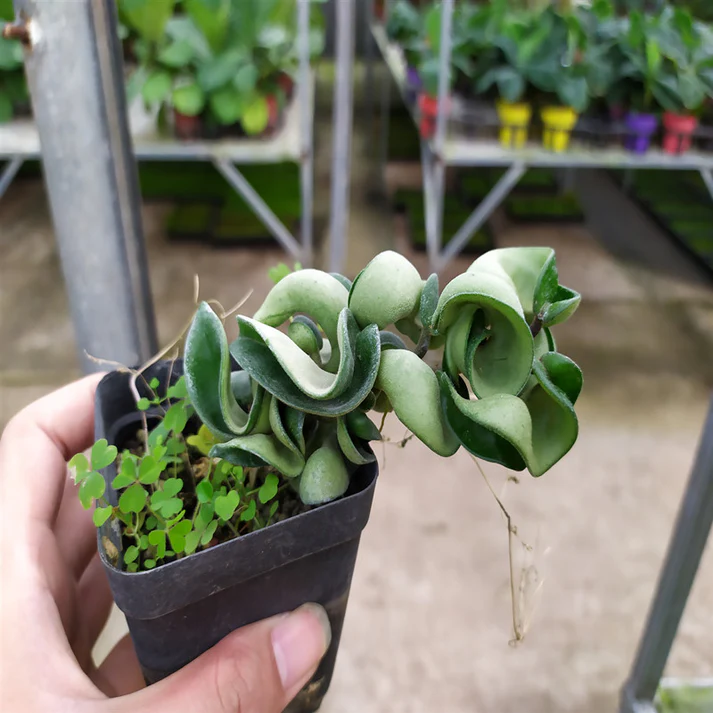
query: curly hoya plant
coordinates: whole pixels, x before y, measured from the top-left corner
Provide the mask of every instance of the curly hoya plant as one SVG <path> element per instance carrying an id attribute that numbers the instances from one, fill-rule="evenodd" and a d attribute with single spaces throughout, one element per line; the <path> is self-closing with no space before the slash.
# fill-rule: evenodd
<path id="1" fill-rule="evenodd" d="M 442 456 L 451 456 L 462 446 L 474 456 L 517 470 L 528 469 L 535 477 L 543 474 L 568 452 L 576 440 L 579 424 L 573 407 L 582 387 L 582 372 L 572 360 L 557 352 L 550 328 L 570 317 L 580 302 L 579 294 L 559 284 L 554 252 L 551 248 L 509 248 L 486 253 L 440 291 L 436 274 L 424 281 L 409 260 L 391 250 L 375 257 L 351 284 L 345 277 L 307 268 L 281 278 L 252 318 L 239 316 L 240 336 L 229 346 L 221 320 L 206 303 L 200 306 L 187 337 L 184 366 L 188 396 L 200 419 L 216 440 L 209 455 L 243 467 L 267 466 L 293 480 L 303 504 L 325 503 L 346 493 L 352 470 L 375 459 L 367 444 L 381 435 L 367 415 L 368 411 L 392 412 L 427 447 Z M 429 351 L 442 350 L 442 367 L 434 371 L 423 359 Z M 394 327 L 416 345 L 413 350 L 388 326 Z M 232 370 L 233 359 L 242 370 Z"/>
<path id="2" fill-rule="evenodd" d="M 376 256 L 351 284 L 345 277 L 315 270 L 275 271 L 279 280 L 253 318 L 239 316 L 240 336 L 229 345 L 221 318 L 204 302 L 199 308 L 185 340 L 184 375 L 171 385 L 155 377 L 141 384 L 148 396 L 136 397 L 144 427 L 121 451 L 100 438 L 87 456 L 79 453 L 70 462 L 84 507 L 95 506 L 93 520 L 99 528 L 108 521 L 121 539 L 121 561 L 129 572 L 151 569 L 287 518 L 346 494 L 352 472 L 375 459 L 367 443 L 382 438 L 367 412 L 394 412 L 401 422 L 430 449 L 442 456 L 451 456 L 462 446 L 476 457 L 540 476 L 566 454 L 577 438 L 578 426 L 574 406 L 583 382 L 577 364 L 557 352 L 549 327 L 568 319 L 580 302 L 579 294 L 559 285 L 553 250 L 547 247 L 494 250 L 478 259 L 440 292 L 436 274 L 424 281 L 407 259 L 391 251 Z M 108 559 L 118 565 L 120 553 L 110 537 L 101 538 Z M 116 464 L 111 484 L 115 494 L 106 496 L 106 484 L 100 470 Z M 430 350 L 442 354 L 441 367 L 434 371 L 424 359 Z M 397 331 L 416 345 L 411 350 Z"/>

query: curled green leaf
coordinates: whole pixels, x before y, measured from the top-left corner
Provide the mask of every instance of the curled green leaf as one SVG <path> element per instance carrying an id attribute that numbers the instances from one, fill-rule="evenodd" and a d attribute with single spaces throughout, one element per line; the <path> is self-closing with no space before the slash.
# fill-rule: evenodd
<path id="1" fill-rule="evenodd" d="M 286 447 L 273 435 L 253 434 L 248 436 L 237 437 L 227 442 L 215 445 L 211 450 L 210 456 L 214 458 L 222 458 L 233 464 L 248 466 L 268 464 L 288 477 L 295 477 L 301 474 L 305 464 L 304 456 L 296 449 Z"/>
<path id="2" fill-rule="evenodd" d="M 441 397 L 438 381 L 432 369 L 410 351 L 398 350 L 383 351 L 376 385 L 386 396 L 400 421 L 434 452 L 447 457 L 453 455 L 460 445 L 445 421 L 441 408 Z"/>
<path id="3" fill-rule="evenodd" d="M 573 404 L 581 389 L 581 372 L 574 362 L 560 354 L 548 353 L 533 366 L 537 385 L 521 398 L 508 394 L 499 394 L 476 400 L 467 399 L 460 395 L 444 372 L 440 376 L 444 399 L 444 408 L 448 422 L 462 444 L 468 451 L 485 460 L 496 462 L 514 470 L 523 470 L 526 466 L 534 476 L 542 475 L 567 453 L 575 442 L 578 431 L 578 423 Z"/>
<path id="4" fill-rule="evenodd" d="M 373 453 L 364 448 L 353 435 L 349 430 L 345 416 L 338 419 L 337 432 L 338 444 L 345 458 L 352 463 L 356 465 L 363 465 L 374 461 L 375 457 Z"/>
<path id="5" fill-rule="evenodd" d="M 306 462 L 304 470 L 299 482 L 299 494 L 302 502 L 308 505 L 317 505 L 332 501 L 346 493 L 349 483 L 349 477 L 346 466 L 338 449 L 332 444 L 328 443 L 315 451 Z"/>
<path id="6" fill-rule="evenodd" d="M 423 286 L 423 282 L 416 268 L 404 257 L 394 251 L 385 251 L 376 256 L 356 277 L 349 293 L 349 306 L 361 328 L 375 323 L 380 329 L 413 315 L 417 312 Z"/>
<path id="7" fill-rule="evenodd" d="M 446 334 L 449 368 L 455 367 L 467 376 L 476 395 L 482 397 L 502 393 L 516 395 L 521 391 L 530 376 L 534 354 L 533 338 L 512 281 L 492 272 L 481 270 L 462 274 L 452 280 L 443 290 L 433 320 L 436 330 Z M 480 311 L 479 319 L 487 333 L 472 353 L 472 361 L 465 363 L 472 324 L 465 323 L 462 316 L 465 309 L 472 309 L 473 320 Z"/>
<path id="8" fill-rule="evenodd" d="M 354 371 L 355 357 L 355 344 L 359 331 L 351 312 L 345 308 L 340 312 L 337 334 L 340 358 L 336 375 L 323 369 L 317 364 L 297 345 L 287 336 L 277 329 L 248 318 L 238 317 L 241 337 L 260 342 L 268 348 L 286 374 L 304 395 L 312 399 L 327 400 L 340 396 L 351 383 Z"/>
<path id="9" fill-rule="evenodd" d="M 261 394 L 257 391 L 254 395 L 251 411 L 247 414 L 239 405 L 233 393 L 230 356 L 227 338 L 221 321 L 205 301 L 200 305 L 187 335 L 184 358 L 185 381 L 190 400 L 202 422 L 220 439 L 227 440 L 236 435 L 244 435 L 254 431 L 260 415 L 262 404 Z"/>
<path id="10" fill-rule="evenodd" d="M 380 355 L 379 334 L 374 324 L 359 333 L 354 343 L 354 365 L 352 378 L 346 389 L 337 397 L 326 399 L 316 399 L 309 396 L 302 390 L 300 376 L 297 377 L 298 384 L 289 376 L 276 356 L 255 330 L 251 330 L 250 325 L 231 346 L 231 352 L 241 367 L 250 374 L 253 379 L 283 403 L 307 413 L 325 416 L 335 416 L 344 415 L 358 406 L 366 397 L 373 387 L 378 369 Z M 312 367 L 318 368 L 312 361 Z"/>
<path id="11" fill-rule="evenodd" d="M 279 326 L 296 314 L 303 313 L 311 317 L 323 330 L 332 346 L 332 353 L 329 361 L 324 367 L 329 370 L 336 369 L 340 358 L 337 342 L 338 321 L 341 310 L 347 307 L 349 294 L 344 285 L 336 278 L 326 273 L 311 269 L 304 269 L 286 276 L 272 289 L 258 311 L 254 314 L 253 319 L 273 327 Z"/>

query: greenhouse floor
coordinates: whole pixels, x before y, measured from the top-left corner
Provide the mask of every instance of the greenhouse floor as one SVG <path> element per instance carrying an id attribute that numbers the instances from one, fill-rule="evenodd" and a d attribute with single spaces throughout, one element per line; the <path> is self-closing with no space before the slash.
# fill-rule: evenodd
<path id="1" fill-rule="evenodd" d="M 364 535 L 334 682 L 322 710 L 326 713 L 612 713 L 633 656 L 692 459 L 713 382 L 713 292 L 680 262 L 675 277 L 618 257 L 583 228 L 504 229 L 497 232 L 498 245 L 549 244 L 556 248 L 562 281 L 583 292 L 584 301 L 576 317 L 556 331 L 560 350 L 578 360 L 585 372 L 585 388 L 579 406 L 582 436 L 570 455 L 539 482 L 525 476 L 507 485 L 499 468 L 485 466 L 493 488 L 502 496 L 529 551 L 516 544 L 516 611 L 528 630 L 521 645 L 510 646 L 512 622 L 506 525 L 482 477 L 464 451 L 446 463 L 414 441 L 402 450 L 391 444 L 379 449 L 384 467 L 370 523 Z M 15 184 L 0 205 L 0 427 L 21 406 L 77 375 L 71 323 L 42 186 L 35 181 Z M 169 246 L 161 234 L 166 208 L 153 205 L 144 211 L 152 282 L 162 342 L 173 340 L 191 314 L 194 272 L 201 277 L 201 294 L 231 305 L 255 288 L 245 311 L 254 310 L 270 287 L 266 269 L 284 258 L 279 250 L 213 250 L 194 245 Z M 363 197 L 373 177 L 363 158 L 366 137 L 356 136 L 348 273 L 352 274 L 381 248 L 404 247 L 399 222 Z M 713 550 L 708 549 L 668 668 L 671 676 L 710 676 L 713 672 L 713 639 L 710 635 L 710 603 L 713 599 Z M 316 205 L 326 205 L 328 159 L 325 140 L 318 167 Z M 116 613 L 99 647 L 101 652 L 124 631 Z M 405 430 L 392 420 L 387 429 L 392 439 L 400 440 Z M 651 247 L 672 268 L 666 247 Z M 452 271 L 468 265 L 465 260 L 454 263 Z M 415 261 L 426 271 L 422 254 Z"/>

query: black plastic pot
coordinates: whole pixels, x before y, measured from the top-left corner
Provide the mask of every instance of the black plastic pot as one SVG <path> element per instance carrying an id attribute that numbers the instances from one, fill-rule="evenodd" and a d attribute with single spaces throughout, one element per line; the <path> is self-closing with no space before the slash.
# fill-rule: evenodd
<path id="1" fill-rule="evenodd" d="M 120 535 L 107 523 L 99 531 L 99 549 L 115 601 L 126 616 L 134 646 L 147 684 L 160 680 L 193 660 L 235 629 L 312 601 L 322 604 L 327 611 L 332 629 L 332 642 L 315 675 L 287 710 L 296 713 L 317 710 L 329 686 L 335 663 L 361 532 L 368 520 L 378 471 L 376 463 L 361 468 L 353 475 L 349 491 L 343 498 L 305 513 L 149 571 L 130 573 L 117 569 L 110 560 L 102 541 L 105 536 L 121 551 Z M 129 389 L 129 373 L 112 372 L 103 379 L 97 388 L 95 429 L 97 438 L 104 438 L 121 449 L 140 429 L 141 418 Z M 166 388 L 170 367 L 169 362 L 159 362 L 144 374 L 148 382 L 155 376 L 161 381 L 160 392 Z M 113 465 L 103 472 L 108 485 L 116 474 Z M 183 368 L 178 361 L 170 371 L 175 382 Z M 116 503 L 116 492 L 109 493 Z"/>

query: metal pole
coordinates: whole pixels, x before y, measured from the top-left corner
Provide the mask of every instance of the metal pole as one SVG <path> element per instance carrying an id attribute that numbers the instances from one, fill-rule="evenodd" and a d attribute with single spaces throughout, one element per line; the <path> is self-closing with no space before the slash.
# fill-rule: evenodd
<path id="1" fill-rule="evenodd" d="M 433 171 L 433 184 L 432 199 L 426 201 L 432 204 L 432 216 L 429 221 L 432 230 L 427 230 L 427 240 L 429 248 L 429 259 L 432 266 L 438 261 L 442 245 L 443 203 L 445 176 L 444 150 L 448 120 L 451 71 L 450 71 L 452 43 L 453 0 L 444 0 L 441 10 L 441 25 L 438 84 L 438 105 L 432 155 L 428 163 L 423 165 L 423 171 Z"/>
<path id="2" fill-rule="evenodd" d="M 237 168 L 227 159 L 216 158 L 212 161 L 217 169 L 231 185 L 245 200 L 252 208 L 257 216 L 265 226 L 289 253 L 298 260 L 301 256 L 302 250 L 300 245 L 285 226 Z"/>
<path id="3" fill-rule="evenodd" d="M 494 211 L 509 194 L 527 169 L 524 163 L 515 163 L 508 170 L 466 220 L 462 226 L 448 244 L 439 257 L 434 268 L 436 272 L 442 271 L 448 264 L 465 246 L 475 232 L 481 227 Z"/>
<path id="4" fill-rule="evenodd" d="M 302 202 L 301 227 L 302 261 L 307 268 L 313 264 L 313 161 L 314 152 L 313 131 L 313 109 L 312 104 L 315 100 L 313 94 L 310 61 L 309 35 L 310 15 L 310 0 L 298 0 L 299 83 L 301 120 L 300 178 Z"/>
<path id="5" fill-rule="evenodd" d="M 679 512 L 641 642 L 628 680 L 622 692 L 620 713 L 631 713 L 642 710 L 654 699 L 700 563 L 713 522 L 713 398 L 709 410 L 693 468 Z"/>
<path id="6" fill-rule="evenodd" d="M 335 115 L 333 145 L 331 210 L 330 221 L 330 249 L 329 268 L 331 272 L 340 272 L 344 263 L 349 215 L 350 178 L 352 128 L 353 88 L 352 84 L 354 44 L 355 0 L 338 0 L 336 4 L 336 46 L 337 57 L 336 80 L 334 95 L 334 111 Z"/>
<path id="7" fill-rule="evenodd" d="M 364 99 L 364 108 L 365 126 L 367 130 L 367 134 L 370 139 L 369 144 L 369 150 L 371 151 L 373 132 L 374 110 L 373 94 L 374 92 L 374 41 L 372 35 L 372 28 L 375 21 L 374 4 L 374 0 L 366 0 L 366 11 L 367 17 L 364 48 L 365 70 Z"/>
<path id="8" fill-rule="evenodd" d="M 25 65 L 41 146 L 45 179 L 83 369 L 88 372 L 107 368 L 91 360 L 88 355 L 132 366 L 143 362 L 158 350 L 141 219 L 137 172 L 129 135 L 121 55 L 118 38 L 115 3 L 108 0 L 75 0 L 66 3 L 55 0 L 15 0 L 16 13 L 29 28 L 30 41 L 25 56 Z"/>
<path id="9" fill-rule="evenodd" d="M 10 160 L 0 173 L 0 199 L 7 190 L 20 169 L 24 163 L 24 159 L 19 156 L 13 156 L 11 160 Z"/>
<path id="10" fill-rule="evenodd" d="M 424 190 L 424 201 L 426 229 L 426 244 L 430 267 L 434 270 L 440 255 L 442 223 L 442 214 L 438 212 L 438 201 L 436 193 L 436 179 L 435 158 L 425 139 L 420 139 L 420 149 L 422 169 L 422 179 Z"/>

